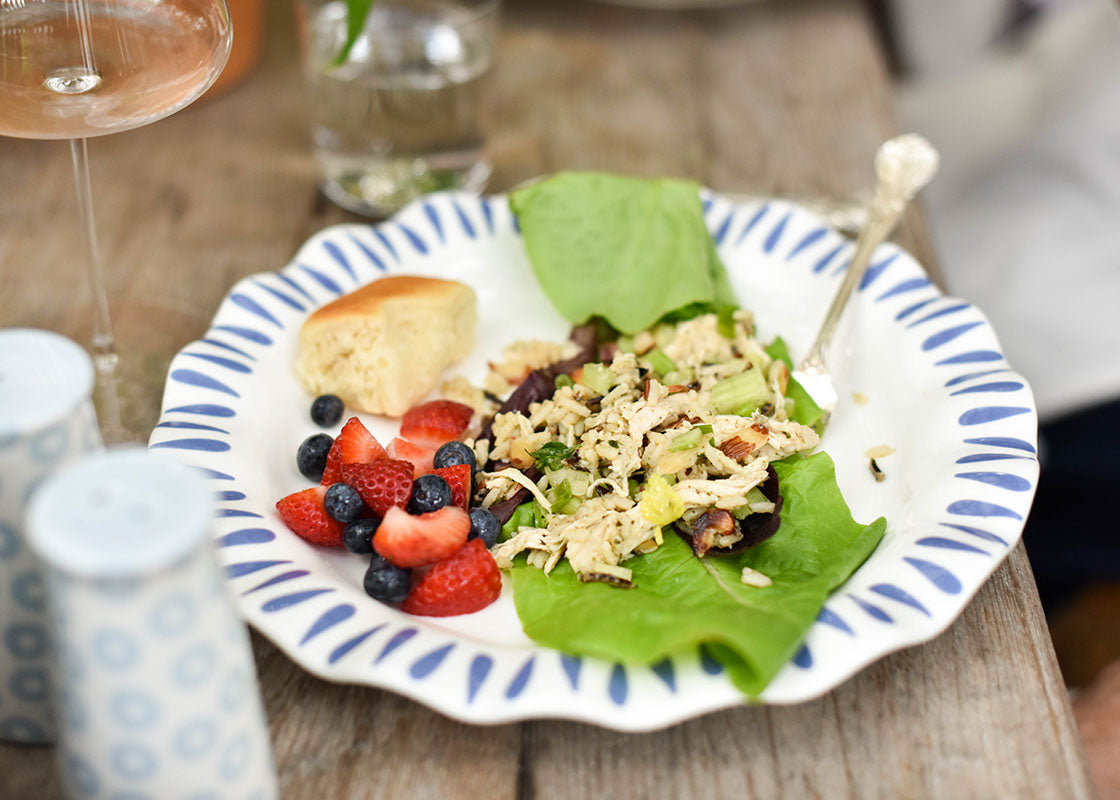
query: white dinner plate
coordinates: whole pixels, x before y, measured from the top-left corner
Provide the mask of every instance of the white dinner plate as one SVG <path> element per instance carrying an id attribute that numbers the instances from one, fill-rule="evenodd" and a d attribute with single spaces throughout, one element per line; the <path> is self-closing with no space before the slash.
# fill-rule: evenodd
<path id="1" fill-rule="evenodd" d="M 276 500 L 309 484 L 294 467 L 301 440 L 318 431 L 307 415 L 311 399 L 292 374 L 298 331 L 311 310 L 385 274 L 404 273 L 452 278 L 472 285 L 478 294 L 480 319 L 476 350 L 454 370 L 478 382 L 506 344 L 520 338 L 565 339 L 569 328 L 537 286 L 506 198 L 443 193 L 422 198 L 382 225 L 343 225 L 318 232 L 281 270 L 249 276 L 231 289 L 204 338 L 185 347 L 171 362 L 160 421 L 150 440 L 152 450 L 204 469 L 220 506 L 213 539 L 232 592 L 245 618 L 301 666 L 325 679 L 387 688 L 465 722 L 491 723 L 534 718 L 571 718 L 623 730 L 651 730 L 745 701 L 714 662 L 688 652 L 650 667 L 572 657 L 535 645 L 521 632 L 507 584 L 499 601 L 475 615 L 437 619 L 410 616 L 368 598 L 360 586 L 367 558 L 309 545 L 287 530 L 274 511 Z M 911 256 L 890 243 L 879 248 L 838 330 L 832 361 L 840 402 L 820 446 L 835 459 L 839 484 L 857 521 L 887 517 L 888 531 L 873 555 L 830 597 L 798 653 L 761 695 L 763 703 L 793 703 L 819 696 L 890 651 L 930 639 L 948 627 L 1020 537 L 1037 482 L 1036 415 L 1030 388 L 1007 364 L 987 319 L 969 303 L 942 295 Z M 760 340 L 784 336 L 796 358 L 808 348 L 854 245 L 795 204 L 779 201 L 738 204 L 704 192 L 705 217 L 742 305 L 755 312 Z M 361 415 L 383 444 L 398 432 L 395 420 Z M 887 478 L 878 484 L 869 471 L 867 451 L 884 444 L 895 452 L 878 460 Z"/>

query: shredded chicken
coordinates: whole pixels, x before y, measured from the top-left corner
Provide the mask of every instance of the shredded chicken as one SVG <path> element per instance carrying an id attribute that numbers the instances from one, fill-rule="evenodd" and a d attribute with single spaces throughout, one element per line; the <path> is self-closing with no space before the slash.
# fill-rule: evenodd
<path id="1" fill-rule="evenodd" d="M 551 508 L 547 494 L 560 480 L 546 474 L 537 486 L 515 469 L 479 474 L 487 507 L 523 487 L 531 490 L 544 511 L 544 527 L 524 527 L 491 550 L 501 567 L 509 567 L 518 553 L 527 553 L 528 563 L 550 572 L 564 557 L 583 580 L 601 580 L 629 585 L 633 572 L 622 564 L 635 555 L 655 550 L 662 542 L 662 526 L 672 522 L 643 511 L 644 494 L 632 498 L 631 491 L 654 472 L 666 477 L 668 492 L 681 504 L 675 513 L 688 521 L 713 508 L 730 512 L 748 505 L 746 494 L 766 481 L 769 463 L 818 446 L 819 438 L 815 430 L 788 419 L 785 395 L 790 373 L 783 362 L 771 360 L 754 340 L 751 314 L 738 311 L 733 318 L 734 337 L 724 337 L 714 313 L 678 324 L 674 332 L 663 329 L 634 337 L 634 353 L 618 353 L 610 365 L 610 389 L 601 395 L 582 382 L 559 389 L 551 399 L 531 405 L 527 413 L 498 414 L 493 423 L 494 442 L 488 456 L 524 469 L 533 463 L 533 453 L 551 441 L 572 449 L 558 476 L 586 474 L 585 489 L 572 513 Z M 762 369 L 772 399 L 749 417 L 712 412 L 712 388 L 725 378 L 754 367 Z M 658 343 L 680 373 L 679 385 L 663 386 L 646 357 Z M 768 513 L 775 505 L 754 500 L 749 513 Z"/>
<path id="2" fill-rule="evenodd" d="M 550 515 L 547 528 L 523 528 L 508 540 L 497 545 L 492 551 L 499 566 L 509 567 L 515 554 L 527 549 L 535 551 L 529 563 L 540 562 L 539 566 L 548 574 L 564 555 L 578 575 L 606 574 L 629 582 L 633 571 L 618 565 L 647 543 L 662 544 L 661 528 L 644 518 L 637 504 L 625 497 L 613 494 L 586 500 L 572 515 Z"/>
<path id="3" fill-rule="evenodd" d="M 507 468 L 493 474 L 494 478 L 504 478 L 512 481 L 528 490 L 542 507 L 546 513 L 551 513 L 552 510 L 550 501 L 543 495 L 539 487 L 518 470 L 511 468 Z"/>

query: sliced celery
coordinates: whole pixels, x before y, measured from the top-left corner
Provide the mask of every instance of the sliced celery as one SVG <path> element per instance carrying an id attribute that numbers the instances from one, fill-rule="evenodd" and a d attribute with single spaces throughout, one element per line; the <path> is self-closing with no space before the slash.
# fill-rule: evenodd
<path id="1" fill-rule="evenodd" d="M 549 498 L 553 513 L 564 514 L 571 514 L 579 507 L 581 500 L 573 496 L 573 492 L 567 480 L 565 479 L 552 489 L 549 495 Z"/>
<path id="2" fill-rule="evenodd" d="M 693 371 L 689 368 L 677 368 L 664 375 L 663 380 L 664 384 L 668 386 L 677 385 L 687 386 L 688 384 L 692 383 L 695 378 Z"/>
<path id="3" fill-rule="evenodd" d="M 567 467 L 547 471 L 551 487 L 558 487 L 562 482 L 567 482 L 574 497 L 586 497 L 589 488 L 593 478 L 591 473 Z"/>
<path id="4" fill-rule="evenodd" d="M 770 392 L 765 378 L 760 368 L 752 366 L 742 372 L 719 381 L 712 389 L 712 409 L 718 414 L 728 414 L 733 413 L 746 416 L 765 403 L 770 401 Z"/>
<path id="5" fill-rule="evenodd" d="M 651 368 L 658 374 L 663 376 L 671 373 L 676 370 L 676 364 L 659 348 L 655 348 L 642 357 L 649 363 Z"/>
<path id="6" fill-rule="evenodd" d="M 609 367 L 601 363 L 588 363 L 583 365 L 581 383 L 600 395 L 605 395 L 610 391 L 614 377 Z"/>
<path id="7" fill-rule="evenodd" d="M 703 435 L 701 429 L 692 429 L 675 437 L 671 442 L 668 449 L 672 452 L 677 452 L 694 449 L 700 446 Z"/>
<path id="8" fill-rule="evenodd" d="M 757 504 L 761 503 L 765 504 L 771 502 L 758 487 L 752 487 L 747 493 L 745 497 L 745 502 L 749 505 Z"/>
<path id="9" fill-rule="evenodd" d="M 776 505 L 767 498 L 763 492 L 757 487 L 753 487 L 746 494 L 744 504 L 736 508 L 732 512 L 733 516 L 741 520 L 752 514 L 759 513 L 772 513 Z"/>

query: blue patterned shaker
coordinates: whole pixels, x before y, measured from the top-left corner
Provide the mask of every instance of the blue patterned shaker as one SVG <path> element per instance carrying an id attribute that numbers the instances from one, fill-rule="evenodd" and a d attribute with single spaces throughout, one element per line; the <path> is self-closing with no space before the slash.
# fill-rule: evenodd
<path id="1" fill-rule="evenodd" d="M 0 739 L 24 743 L 41 743 L 54 741 L 51 676 L 54 660 L 51 650 L 44 578 L 37 560 L 27 546 L 24 535 L 24 516 L 31 491 L 49 474 L 73 458 L 102 447 L 92 403 L 93 366 L 86 352 L 71 340 L 51 332 L 26 329 L 0 330 Z"/>
<path id="2" fill-rule="evenodd" d="M 47 566 L 54 639 L 60 661 L 60 767 L 68 797 L 193 798 L 275 799 L 277 792 L 273 762 L 248 635 L 226 595 L 208 535 L 214 510 L 212 497 L 201 476 L 191 467 L 159 458 L 141 449 L 121 449 L 90 457 L 56 474 L 34 495 L 28 517 L 29 542 Z"/>

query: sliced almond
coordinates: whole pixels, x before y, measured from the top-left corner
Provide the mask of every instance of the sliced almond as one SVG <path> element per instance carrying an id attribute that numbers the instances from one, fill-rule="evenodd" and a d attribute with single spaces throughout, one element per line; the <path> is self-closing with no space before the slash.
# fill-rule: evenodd
<path id="1" fill-rule="evenodd" d="M 656 471 L 663 474 L 671 475 L 692 465 L 695 461 L 698 450 L 672 452 L 668 453 L 659 460 L 656 466 Z"/>
<path id="2" fill-rule="evenodd" d="M 733 460 L 738 461 L 748 455 L 756 449 L 756 444 L 744 441 L 740 436 L 735 436 L 719 445 L 718 449 L 722 452 L 729 458 Z"/>

